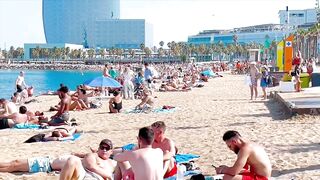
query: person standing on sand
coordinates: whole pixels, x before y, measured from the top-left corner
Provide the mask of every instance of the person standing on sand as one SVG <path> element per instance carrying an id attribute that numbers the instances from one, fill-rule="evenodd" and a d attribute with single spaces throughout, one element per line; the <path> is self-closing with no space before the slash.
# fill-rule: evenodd
<path id="1" fill-rule="evenodd" d="M 106 77 L 110 77 L 108 66 L 106 63 L 105 66 L 103 69 L 103 76 Z"/>
<path id="2" fill-rule="evenodd" d="M 250 81 L 251 79 L 250 88 L 251 96 L 251 100 L 253 100 L 253 95 L 255 96 L 255 100 L 256 99 L 258 95 L 257 84 L 260 74 L 260 73 L 256 65 L 256 62 L 251 62 L 250 65 L 249 69 Z"/>
<path id="3" fill-rule="evenodd" d="M 224 174 L 223 180 L 268 180 L 269 177 L 271 177 L 271 172 L 272 170 L 271 163 L 268 156 L 263 147 L 259 145 L 253 143 L 242 138 L 239 132 L 231 130 L 226 132 L 223 136 L 223 139 L 230 150 L 237 154 L 237 159 L 232 167 L 227 167 L 229 166 L 222 165 L 216 168 L 216 174 Z"/>
<path id="4" fill-rule="evenodd" d="M 21 91 L 22 93 L 23 89 L 27 88 L 27 86 L 25 82 L 24 76 L 24 72 L 22 70 L 17 78 L 15 83 L 16 87 L 16 92 L 20 93 Z"/>
<path id="5" fill-rule="evenodd" d="M 69 119 L 69 110 L 71 102 L 71 98 L 68 93 L 69 91 L 67 87 L 65 85 L 58 90 L 58 95 L 60 99 L 61 100 L 59 104 L 60 104 L 58 112 L 53 116 L 51 117 L 51 121 L 49 121 L 49 125 L 56 125 L 64 123 L 68 123 L 67 122 Z"/>

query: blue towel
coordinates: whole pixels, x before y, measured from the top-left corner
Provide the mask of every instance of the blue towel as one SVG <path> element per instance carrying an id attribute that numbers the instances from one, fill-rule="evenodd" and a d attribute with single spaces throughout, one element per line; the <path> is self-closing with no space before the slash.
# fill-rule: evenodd
<path id="1" fill-rule="evenodd" d="M 137 146 L 134 144 L 128 144 L 124 146 L 123 145 L 122 149 L 128 151 L 134 150 L 133 149 Z"/>
<path id="2" fill-rule="evenodd" d="M 64 140 L 65 141 L 74 141 L 80 138 L 81 136 L 81 134 L 79 133 L 75 133 L 74 135 L 73 133 L 73 138 L 72 139 Z"/>
<path id="3" fill-rule="evenodd" d="M 178 164 L 182 163 L 186 163 L 199 158 L 200 157 L 199 155 L 187 154 L 176 154 L 175 157 L 176 161 Z"/>
<path id="4" fill-rule="evenodd" d="M 40 125 L 33 124 L 19 123 L 21 124 L 16 124 L 14 127 L 14 128 L 19 129 L 39 129 Z"/>

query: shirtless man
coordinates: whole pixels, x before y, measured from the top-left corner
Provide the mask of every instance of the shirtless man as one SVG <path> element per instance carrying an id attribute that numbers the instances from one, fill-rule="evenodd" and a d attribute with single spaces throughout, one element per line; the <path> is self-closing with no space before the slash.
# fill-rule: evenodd
<path id="1" fill-rule="evenodd" d="M 28 172 L 32 173 L 45 172 L 60 171 L 68 159 L 71 155 L 65 155 L 63 156 L 59 156 L 59 157 L 55 159 L 51 159 L 49 156 L 45 157 L 37 157 L 25 159 L 20 159 L 14 160 L 10 162 L 0 162 L 0 172 L 10 172 L 8 173 L 15 172 Z"/>
<path id="2" fill-rule="evenodd" d="M 24 123 L 28 121 L 29 119 L 28 115 L 26 114 L 27 110 L 28 109 L 24 106 L 22 106 L 19 108 L 19 112 L 8 115 L 7 113 L 7 115 L 3 114 L 5 115 L 0 115 L 0 119 L 3 120 L 7 120 L 5 119 L 9 120 L 8 119 L 13 121 L 14 123 L 15 124 Z"/>
<path id="3" fill-rule="evenodd" d="M 228 131 L 223 135 L 223 139 L 229 148 L 231 150 L 235 152 L 238 156 L 236 161 L 234 165 L 230 167 L 223 165 L 215 169 L 218 174 L 224 174 L 224 180 L 267 180 L 271 175 L 272 167 L 269 159 L 267 154 L 263 148 L 263 147 L 248 141 L 242 138 L 240 134 L 236 131 Z"/>
<path id="4" fill-rule="evenodd" d="M 0 113 L 0 114 L 4 114 L 9 115 L 15 113 L 19 112 L 18 111 L 17 107 L 13 102 L 9 102 L 9 101 L 3 98 L 1 98 L 0 101 L 0 105 L 4 110 L 4 111 Z"/>
<path id="5" fill-rule="evenodd" d="M 58 94 L 61 101 L 59 102 L 60 106 L 58 111 L 55 115 L 51 117 L 51 121 L 49 121 L 49 125 L 56 125 L 60 124 L 65 123 L 69 120 L 69 110 L 71 102 L 71 98 L 68 93 L 69 90 L 68 89 L 65 85 L 58 90 Z"/>
<path id="6" fill-rule="evenodd" d="M 147 127 L 139 129 L 138 139 L 138 143 L 139 149 L 131 151 L 127 151 L 118 154 L 114 156 L 114 160 L 118 161 L 118 164 L 124 162 L 129 161 L 130 165 L 131 165 L 131 169 L 128 168 L 126 172 L 118 166 L 115 173 L 115 180 L 119 180 L 122 178 L 117 176 L 122 176 L 123 180 L 128 178 L 130 179 L 143 180 L 163 180 L 163 154 L 162 150 L 158 148 L 154 149 L 152 146 L 154 139 L 154 134 L 151 128 Z M 128 172 L 133 172 L 133 174 L 126 173 Z"/>
<path id="7" fill-rule="evenodd" d="M 162 121 L 158 121 L 154 123 L 151 126 L 153 130 L 155 135 L 155 139 L 152 145 L 153 148 L 159 148 L 163 151 L 164 157 L 164 166 L 163 164 L 164 170 L 164 178 L 168 178 L 177 174 L 177 166 L 174 157 L 176 153 L 175 146 L 174 142 L 168 138 L 164 135 L 166 128 L 166 126 L 164 122 Z"/>
<path id="8" fill-rule="evenodd" d="M 143 96 L 141 100 L 141 104 L 140 102 L 136 107 L 136 109 L 141 110 L 145 110 L 152 109 L 154 104 L 154 100 L 151 95 L 150 91 L 148 89 L 144 89 L 143 92 Z"/>
<path id="9" fill-rule="evenodd" d="M 80 180 L 87 179 L 93 179 L 102 180 L 106 179 L 108 180 L 112 180 L 112 174 L 116 165 L 114 161 L 109 158 L 112 153 L 113 146 L 111 140 L 105 139 L 100 142 L 99 147 L 97 153 L 90 153 L 86 155 L 82 160 L 78 157 L 72 156 L 68 159 L 61 172 L 60 176 L 60 180 L 72 180 L 76 179 Z"/>

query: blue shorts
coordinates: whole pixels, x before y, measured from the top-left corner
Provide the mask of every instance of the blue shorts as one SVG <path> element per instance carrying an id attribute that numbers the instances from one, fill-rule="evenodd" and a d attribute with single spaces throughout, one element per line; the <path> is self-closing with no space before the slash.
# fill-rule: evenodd
<path id="1" fill-rule="evenodd" d="M 266 82 L 267 81 L 261 80 L 260 85 L 263 89 L 264 88 L 268 86 Z"/>
<path id="2" fill-rule="evenodd" d="M 29 170 L 30 173 L 45 172 L 51 172 L 52 170 L 51 165 L 51 161 L 50 157 L 37 157 L 35 158 L 28 158 L 28 162 Z"/>

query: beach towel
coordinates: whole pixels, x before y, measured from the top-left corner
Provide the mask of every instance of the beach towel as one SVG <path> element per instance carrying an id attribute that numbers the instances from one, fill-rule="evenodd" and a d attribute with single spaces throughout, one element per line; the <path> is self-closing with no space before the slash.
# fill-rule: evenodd
<path id="1" fill-rule="evenodd" d="M 183 163 L 187 163 L 194 160 L 198 159 L 200 157 L 199 155 L 189 154 L 176 154 L 175 157 L 176 162 L 179 164 Z"/>
<path id="2" fill-rule="evenodd" d="M 35 124 L 21 123 L 20 124 L 16 124 L 13 128 L 18 129 L 39 129 L 40 125 Z"/>
<path id="3" fill-rule="evenodd" d="M 75 133 L 74 135 L 73 133 L 73 138 L 72 139 L 64 140 L 65 141 L 74 141 L 80 138 L 81 137 L 81 133 Z"/>

